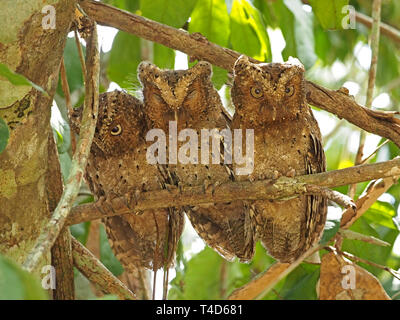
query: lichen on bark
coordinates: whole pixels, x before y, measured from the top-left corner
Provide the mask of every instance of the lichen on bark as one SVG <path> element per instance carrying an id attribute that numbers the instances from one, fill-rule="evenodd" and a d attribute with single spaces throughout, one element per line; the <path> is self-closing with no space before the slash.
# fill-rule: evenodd
<path id="1" fill-rule="evenodd" d="M 58 80 L 59 67 L 65 44 L 67 33 L 69 32 L 76 1 L 64 0 L 33 0 L 29 1 L 15 0 L 2 0 L 0 15 L 0 63 L 6 64 L 10 70 L 15 71 L 46 90 L 49 95 L 47 96 L 28 86 L 14 86 L 5 77 L 0 77 L 0 117 L 4 119 L 10 129 L 10 136 L 7 147 L 0 155 L 0 253 L 9 256 L 18 263 L 22 263 L 33 246 L 42 228 L 50 217 L 47 190 L 53 187 L 47 184 L 46 174 L 48 170 L 48 139 L 52 132 L 50 126 L 50 108 Z M 56 29 L 44 29 L 41 20 L 47 15 L 41 11 L 47 5 L 53 5 L 56 15 Z M 46 254 L 40 265 L 50 264 L 50 255 Z"/>

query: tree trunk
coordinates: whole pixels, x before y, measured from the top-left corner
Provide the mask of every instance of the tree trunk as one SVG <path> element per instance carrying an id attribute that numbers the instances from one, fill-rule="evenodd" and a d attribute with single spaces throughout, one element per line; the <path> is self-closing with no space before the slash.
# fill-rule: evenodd
<path id="1" fill-rule="evenodd" d="M 0 156 L 0 252 L 21 264 L 35 243 L 42 227 L 46 224 L 50 216 L 48 190 L 59 186 L 50 185 L 51 178 L 47 180 L 49 140 L 52 134 L 50 126 L 50 113 L 53 96 L 57 86 L 60 62 L 62 57 L 66 39 L 73 18 L 76 1 L 66 0 L 2 0 L 0 14 L 0 63 L 6 64 L 11 70 L 21 74 L 48 92 L 48 96 L 28 86 L 15 86 L 0 76 L 0 116 L 9 125 L 10 137 L 7 147 Z M 41 262 L 41 266 L 50 264 L 50 251 Z M 56 19 L 52 30 L 52 18 Z M 40 274 L 41 267 L 35 273 Z"/>

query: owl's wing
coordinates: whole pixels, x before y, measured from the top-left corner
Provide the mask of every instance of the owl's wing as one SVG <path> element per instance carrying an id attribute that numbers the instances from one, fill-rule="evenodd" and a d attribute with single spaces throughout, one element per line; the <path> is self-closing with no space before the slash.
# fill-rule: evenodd
<path id="1" fill-rule="evenodd" d="M 323 197 L 315 195 L 311 195 L 307 197 L 306 231 L 306 246 L 308 247 L 313 245 L 320 238 L 325 224 L 327 212 L 327 199 Z M 308 153 L 305 159 L 306 169 L 306 173 L 309 174 L 317 173 L 326 171 L 326 160 L 323 148 L 320 134 L 317 122 L 311 114 L 310 125 L 310 131 L 309 136 L 310 140 Z"/>

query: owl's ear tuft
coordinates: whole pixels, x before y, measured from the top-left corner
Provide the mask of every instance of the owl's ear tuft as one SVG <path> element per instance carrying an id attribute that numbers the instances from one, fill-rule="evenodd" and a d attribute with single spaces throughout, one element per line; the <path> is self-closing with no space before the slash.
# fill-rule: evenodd
<path id="1" fill-rule="evenodd" d="M 293 58 L 295 57 L 290 56 L 288 59 L 287 63 L 291 65 L 299 67 L 301 70 L 302 71 L 304 72 L 305 70 L 304 66 L 298 58 Z"/>
<path id="2" fill-rule="evenodd" d="M 151 76 L 158 75 L 160 71 L 160 70 L 157 66 L 151 63 L 146 61 L 142 61 L 138 66 L 138 67 L 137 71 L 139 80 L 143 83 L 143 81 L 148 80 L 154 78 Z"/>
<path id="3" fill-rule="evenodd" d="M 250 62 L 248 57 L 245 55 L 241 55 L 236 61 L 234 65 L 234 74 L 238 74 L 242 71 L 246 69 L 247 66 L 250 66 L 251 62 Z"/>
<path id="4" fill-rule="evenodd" d="M 205 61 L 199 61 L 196 65 L 192 67 L 193 69 L 198 70 L 199 70 L 200 73 L 205 75 L 210 78 L 211 78 L 212 74 L 212 66 L 209 62 Z"/>

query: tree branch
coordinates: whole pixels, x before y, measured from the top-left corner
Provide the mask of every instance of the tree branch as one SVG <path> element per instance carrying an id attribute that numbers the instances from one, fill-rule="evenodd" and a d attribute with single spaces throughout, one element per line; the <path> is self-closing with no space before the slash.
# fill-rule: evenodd
<path id="1" fill-rule="evenodd" d="M 240 54 L 230 49 L 221 47 L 209 41 L 203 36 L 197 33 L 190 34 L 184 30 L 176 29 L 142 17 L 93 0 L 80 0 L 80 5 L 91 18 L 95 20 L 100 24 L 113 27 L 153 42 L 159 43 L 170 48 L 181 51 L 187 54 L 192 58 L 196 59 L 205 60 L 215 65 L 230 71 Z M 307 94 L 307 100 L 311 104 L 336 115 L 340 118 L 344 118 L 357 126 L 369 132 L 382 136 L 391 140 L 400 148 L 400 124 L 397 123 L 393 115 L 382 111 L 364 110 L 367 109 L 359 105 L 348 95 L 321 87 L 308 81 L 306 86 Z M 258 62 L 256 59 L 248 58 L 254 62 Z"/>
<path id="2" fill-rule="evenodd" d="M 252 200 L 269 199 L 273 200 L 289 198 L 301 194 L 311 194 L 307 189 L 312 185 L 323 187 L 334 187 L 359 182 L 400 175 L 400 157 L 389 161 L 372 164 L 368 164 L 337 170 L 309 175 L 299 176 L 294 178 L 282 177 L 276 180 L 269 180 L 230 182 L 216 186 L 213 192 L 204 193 L 203 186 L 175 188 L 168 190 L 163 190 L 144 192 L 130 200 L 123 197 L 109 200 L 101 204 L 109 207 L 106 213 L 98 203 L 85 204 L 73 208 L 67 220 L 69 225 L 111 216 L 125 214 L 150 209 L 154 209 L 175 206 L 193 205 L 207 203 L 229 202 L 235 200 Z M 319 190 L 314 192 L 320 194 Z"/>
<path id="3" fill-rule="evenodd" d="M 394 41 L 398 43 L 400 43 L 400 31 L 397 29 L 385 23 L 381 23 L 380 26 L 380 32 L 384 35 L 390 38 Z M 358 12 L 356 12 L 356 21 L 357 21 L 361 23 L 370 28 L 372 28 L 373 20 L 372 18 L 368 16 Z"/>
<path id="4" fill-rule="evenodd" d="M 77 240 L 72 236 L 72 243 L 74 266 L 89 280 L 99 286 L 103 292 L 117 295 L 121 299 L 136 300 L 136 296 L 117 278 L 85 247 Z"/>
<path id="5" fill-rule="evenodd" d="M 94 133 L 97 120 L 98 108 L 99 84 L 99 55 L 96 24 L 94 23 L 91 35 L 87 38 L 87 70 L 85 86 L 85 100 L 81 130 L 81 134 L 78 142 L 77 149 L 73 157 L 70 171 L 63 194 L 50 220 L 43 229 L 34 247 L 28 256 L 23 265 L 26 270 L 31 272 L 36 268 L 37 264 L 44 252 L 46 252 L 52 247 L 64 225 L 76 197 L 79 191 L 80 186 L 86 166 Z"/>
<path id="6" fill-rule="evenodd" d="M 352 209 L 346 209 L 342 214 L 341 224 L 340 227 L 344 229 L 347 229 L 360 217 L 370 208 L 372 204 L 376 202 L 379 197 L 384 193 L 397 181 L 399 177 L 388 177 L 390 178 L 380 179 L 375 181 L 370 184 L 359 198 L 357 199 L 356 204 L 357 209 L 355 213 Z"/>
<path id="7" fill-rule="evenodd" d="M 283 263 L 277 262 L 271 265 L 267 270 L 260 274 L 254 279 L 247 284 L 237 289 L 229 296 L 228 300 L 247 300 L 260 299 L 264 297 L 278 282 L 286 276 L 304 261 L 308 257 L 312 255 L 315 252 L 323 247 L 319 245 L 316 245 L 308 250 L 300 257 L 292 263 Z"/>
<path id="8" fill-rule="evenodd" d="M 380 26 L 381 14 L 381 8 L 382 0 L 373 0 L 372 13 L 373 22 L 372 27 L 370 39 L 370 45 L 372 50 L 372 54 L 369 72 L 367 93 L 366 94 L 366 108 L 371 108 L 372 104 L 377 68 L 379 53 Z M 362 159 L 364 155 L 364 147 L 366 139 L 366 135 L 365 131 L 360 131 L 359 144 L 355 159 L 355 165 L 361 164 Z M 350 197 L 354 197 L 356 190 L 356 184 L 350 186 L 349 191 Z"/>

